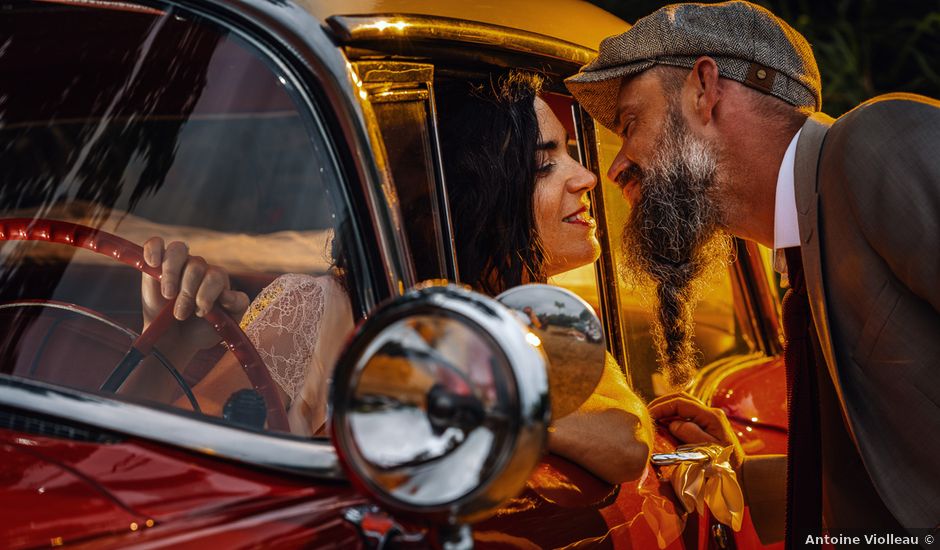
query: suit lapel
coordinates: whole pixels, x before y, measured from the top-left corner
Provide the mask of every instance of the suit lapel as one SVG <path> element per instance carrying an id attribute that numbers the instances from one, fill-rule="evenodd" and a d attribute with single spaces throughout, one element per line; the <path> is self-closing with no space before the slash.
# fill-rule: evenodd
<path id="1" fill-rule="evenodd" d="M 819 161 L 824 140 L 833 120 L 820 112 L 808 118 L 804 125 L 797 145 L 795 161 L 795 196 L 797 205 L 799 230 L 801 241 L 801 253 L 808 297 L 813 319 L 828 372 L 842 406 L 843 415 L 846 415 L 844 398 L 832 342 L 822 275 L 822 263 L 819 236 L 819 192 L 818 183 Z M 854 440 L 855 438 L 851 422 L 844 422 Z"/>

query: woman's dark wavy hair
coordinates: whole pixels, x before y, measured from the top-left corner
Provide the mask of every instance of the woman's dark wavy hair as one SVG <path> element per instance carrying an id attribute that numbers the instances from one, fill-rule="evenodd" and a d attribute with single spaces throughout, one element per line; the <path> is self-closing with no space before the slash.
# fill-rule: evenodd
<path id="1" fill-rule="evenodd" d="M 525 282 L 545 281 L 544 254 L 535 227 L 534 197 L 538 166 L 537 146 L 540 136 L 534 102 L 543 82 L 538 75 L 516 71 L 492 78 L 486 83 L 462 82 L 439 86 L 437 98 L 440 143 L 454 230 L 460 279 L 477 290 L 493 295 Z"/>

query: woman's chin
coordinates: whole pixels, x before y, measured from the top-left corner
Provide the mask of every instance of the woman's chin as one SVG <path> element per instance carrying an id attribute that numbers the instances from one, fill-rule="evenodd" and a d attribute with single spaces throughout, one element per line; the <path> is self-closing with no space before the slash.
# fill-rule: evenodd
<path id="1" fill-rule="evenodd" d="M 554 276 L 579 268 L 592 264 L 599 258 L 601 250 L 599 243 L 592 233 L 591 238 L 585 245 L 584 249 L 575 253 L 570 253 L 565 256 L 564 260 L 554 261 L 549 260 L 549 262 L 546 266 L 546 273 L 550 276 Z"/>

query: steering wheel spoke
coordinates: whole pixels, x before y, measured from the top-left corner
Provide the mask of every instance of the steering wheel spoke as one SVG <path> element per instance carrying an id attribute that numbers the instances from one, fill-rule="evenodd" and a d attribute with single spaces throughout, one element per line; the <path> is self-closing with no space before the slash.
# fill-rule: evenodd
<path id="1" fill-rule="evenodd" d="M 157 316 L 150 324 L 134 341 L 128 351 L 100 388 L 104 392 L 116 393 L 134 370 L 146 356 L 150 354 L 154 345 L 165 332 L 173 321 L 173 308 L 176 300 L 170 300 L 163 308 Z"/>

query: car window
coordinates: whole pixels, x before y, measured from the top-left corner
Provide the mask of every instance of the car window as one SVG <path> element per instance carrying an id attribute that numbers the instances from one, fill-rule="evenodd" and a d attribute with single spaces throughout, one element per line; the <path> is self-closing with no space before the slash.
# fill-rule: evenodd
<path id="1" fill-rule="evenodd" d="M 694 314 L 694 342 L 700 353 L 700 366 L 705 366 L 715 361 L 732 355 L 750 353 L 752 346 L 736 314 L 735 301 L 741 299 L 735 285 L 734 265 L 725 270 L 718 270 L 703 293 Z M 621 337 L 626 351 L 628 367 L 635 390 L 649 399 L 668 391 L 664 378 L 658 371 L 655 350 L 650 329 L 654 309 L 654 299 L 651 293 L 628 284 L 620 277 L 614 277 L 615 292 L 611 293 L 612 301 L 616 305 Z M 612 263 L 615 267 L 622 264 L 623 251 L 620 246 L 622 230 L 629 215 L 629 207 L 616 184 L 604 176 L 594 192 L 603 194 L 604 214 L 602 222 L 603 230 L 607 235 Z M 605 128 L 597 127 L 599 165 L 605 169 L 609 167 L 620 147 L 619 139 Z"/>
<path id="2" fill-rule="evenodd" d="M 286 408 L 293 414 L 302 395 L 321 398 L 346 327 L 354 322 L 348 291 L 355 276 L 344 261 L 357 245 L 350 232 L 351 217 L 329 141 L 309 109 L 301 107 L 290 77 L 239 35 L 177 8 L 142 6 L 127 2 L 21 2 L 3 7 L 0 32 L 0 228 L 7 239 L 0 243 L 0 372 L 100 394 L 142 327 L 141 274 L 119 261 L 126 250 L 108 248 L 110 240 L 96 236 L 82 248 L 68 245 L 78 239 L 69 222 L 106 232 L 140 245 L 152 237 L 185 242 L 191 253 L 228 270 L 232 285 L 255 302 L 241 324 L 252 337 Z M 192 409 L 186 390 L 208 387 L 201 409 L 211 416 L 233 418 L 257 405 L 258 386 L 237 362 L 221 382 L 211 377 L 221 362 L 234 360 L 221 345 L 205 348 L 184 364 L 167 365 L 147 357 L 117 390 L 116 397 Z M 319 365 L 317 387 L 306 389 L 308 363 Z M 17 241 L 16 231 L 29 232 L 54 242 Z M 168 358 L 179 346 L 162 349 L 160 340 L 155 347 Z M 315 330 L 336 332 L 318 340 Z M 99 246 L 113 258 L 88 250 Z"/>

